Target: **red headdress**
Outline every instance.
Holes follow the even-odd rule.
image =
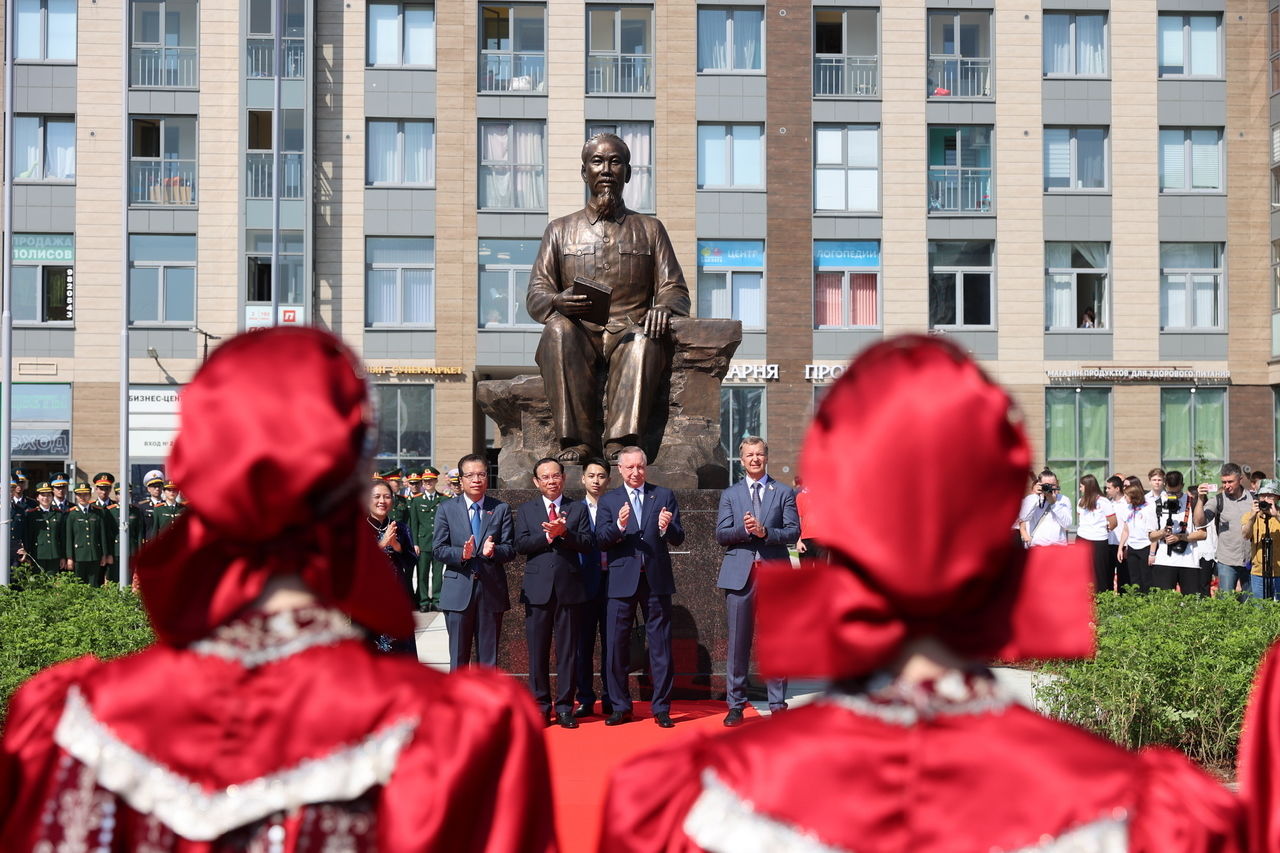
[[[1007,394],[955,346],[937,337],[905,336],[882,342],[863,353],[827,394],[807,434],[800,469],[810,497],[804,522],[806,533],[833,551],[832,562],[812,568],[771,567],[762,574],[758,597],[760,669],[770,674],[847,678],[866,674],[889,663],[902,644],[913,637],[934,636],[967,657],[1009,659],[1090,656],[1093,652],[1091,572],[1089,550],[1073,546],[1020,549],[1011,536],[1031,461],[1030,447]],[[886,478],[907,467],[924,472],[930,487],[922,495],[904,496],[885,489]]]
[[[165,470],[182,485],[189,502],[185,514],[139,554],[138,567],[143,596],[159,641],[182,646],[206,634],[258,597],[272,574],[298,573],[322,602],[346,612],[356,622],[377,633],[403,637],[413,634],[410,604],[390,564],[365,526],[359,498],[366,481],[356,476],[371,429],[367,386],[350,351],[335,336],[312,328],[281,328],[245,333],[220,346],[181,394],[181,428]]]

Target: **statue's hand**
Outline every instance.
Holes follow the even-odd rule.
[[[560,291],[552,300],[553,306],[559,313],[567,317],[577,317],[586,314],[590,307],[590,300],[588,296],[581,294],[575,294],[570,291]]]
[[[670,313],[667,309],[655,307],[649,310],[644,319],[643,328],[645,335],[650,338],[659,338],[666,334],[670,326]]]

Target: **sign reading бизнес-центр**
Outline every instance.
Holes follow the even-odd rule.
[[[131,386],[129,390],[129,456],[143,459],[166,459],[177,434],[179,414],[179,389],[167,386]]]

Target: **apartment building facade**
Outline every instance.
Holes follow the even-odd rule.
[[[528,270],[546,222],[584,204],[577,157],[585,138],[607,129],[627,139],[634,158],[628,205],[667,224],[700,316],[741,319],[745,334],[722,393],[722,438],[732,457],[741,434],[761,433],[771,441],[775,475],[792,478],[808,413],[853,354],[887,335],[915,330],[947,335],[972,352],[1017,398],[1037,455],[1064,476],[1235,461],[1276,469],[1280,336],[1280,100],[1280,11],[1261,0],[921,0],[818,2],[351,2],[341,0],[20,0],[15,12],[14,305],[14,460],[36,474],[73,465],[84,475],[117,467],[120,319],[129,316],[130,455],[135,474],[161,464],[176,421],[176,394],[218,339],[269,322],[272,281],[280,297],[280,323],[315,323],[337,332],[366,360],[378,400],[380,465],[443,465],[497,440],[474,404],[476,381],[533,372],[539,328],[523,309]]]

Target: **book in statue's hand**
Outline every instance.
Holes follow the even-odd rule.
[[[608,325],[612,286],[584,277],[580,276],[575,278],[570,291],[576,295],[586,295],[589,299],[589,309],[585,314],[580,315],[580,319],[597,325],[604,326]]]

